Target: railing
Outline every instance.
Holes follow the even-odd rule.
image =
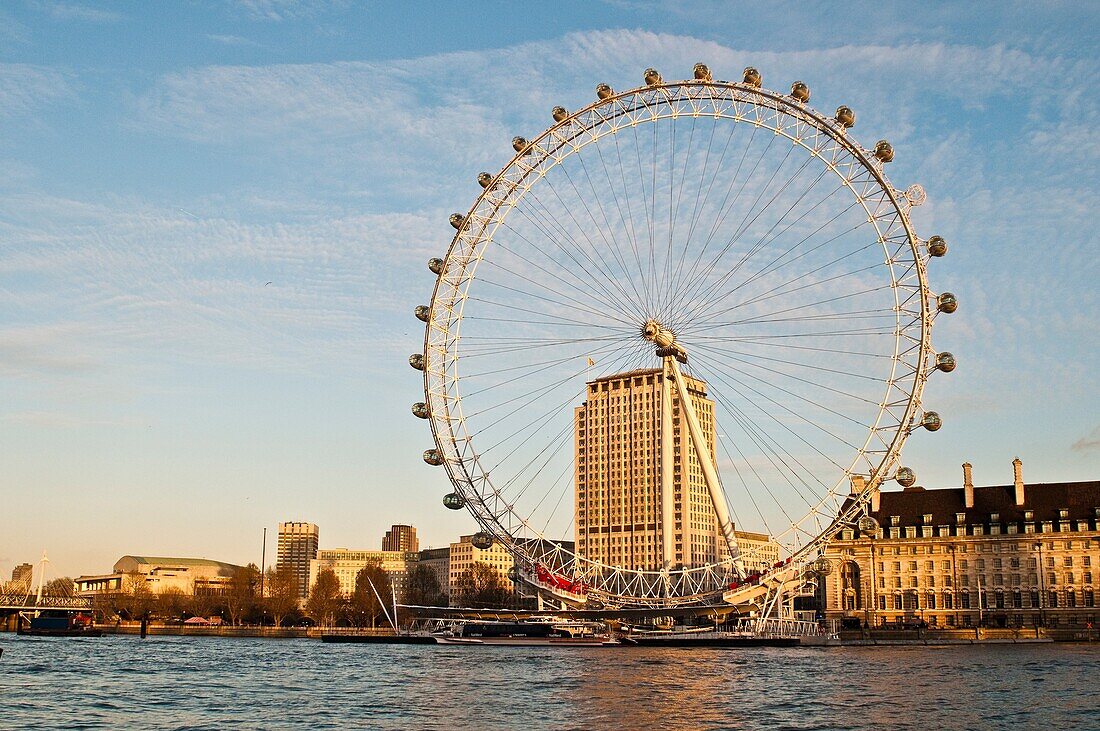
[[[737,624],[738,631],[751,633],[755,636],[776,638],[787,637],[820,636],[827,633],[827,628],[823,627],[818,622],[789,619],[777,619],[743,618]]]
[[[68,596],[42,596],[41,601],[37,601],[34,595],[18,594],[0,594],[0,609],[29,610],[51,609],[85,611],[92,610],[92,599],[88,597]]]

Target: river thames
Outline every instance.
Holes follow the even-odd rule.
[[[771,648],[730,650],[485,648],[420,646],[328,645],[315,640],[292,640],[113,636],[77,639],[34,638],[0,635],[0,728],[280,728],[679,729],[875,729],[1100,728],[1100,645],[1061,645],[797,649]]]

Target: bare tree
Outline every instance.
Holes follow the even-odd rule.
[[[420,606],[443,606],[445,602],[445,596],[435,571],[426,565],[418,564],[408,573],[406,589],[402,598],[403,603]]]
[[[390,577],[383,569],[380,563],[369,563],[357,573],[355,588],[352,594],[350,604],[350,620],[357,626],[365,626],[368,621],[373,628],[378,619],[384,617],[386,613],[379,598],[386,602],[391,596],[392,588]]]
[[[260,577],[258,568],[253,564],[237,569],[229,583],[229,586],[224,598],[227,612],[229,613],[231,625],[239,625],[241,618],[256,604],[256,596]]]
[[[156,599],[147,582],[145,575],[137,571],[132,571],[127,573],[126,577],[123,583],[123,591],[115,595],[117,612],[131,620],[138,619],[148,614],[155,607]]]
[[[470,607],[503,607],[511,598],[511,592],[501,579],[497,571],[485,562],[475,562],[459,577],[456,588],[463,604]]]
[[[284,621],[297,610],[299,605],[298,584],[297,578],[289,565],[284,564],[275,569],[268,569],[266,576],[267,595],[265,601],[268,611],[272,614],[275,626],[281,626]]]
[[[161,591],[157,596],[157,612],[161,617],[175,619],[182,619],[185,612],[188,611],[192,603],[189,596],[182,590],[177,587],[169,587]]]
[[[340,605],[340,583],[335,573],[330,569],[323,569],[318,575],[311,589],[306,605],[306,612],[317,624],[329,626],[333,624]]]
[[[47,582],[43,589],[43,594],[48,596],[61,597],[70,597],[75,595],[75,587],[73,579],[69,577],[58,577]]]

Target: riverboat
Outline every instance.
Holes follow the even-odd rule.
[[[580,622],[556,622],[534,621],[521,622],[456,620],[449,622],[430,633],[438,645],[518,646],[595,647],[617,646],[619,641],[606,632],[601,624]]]
[[[81,614],[74,615],[64,614],[43,614],[30,619],[29,626],[23,627],[21,617],[17,633],[21,635],[45,637],[98,637],[102,635],[102,630],[93,627],[91,617]]]

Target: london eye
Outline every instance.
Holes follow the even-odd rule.
[[[547,130],[514,139],[502,169],[471,176],[474,204],[449,218],[454,234],[446,254],[428,263],[436,283],[429,303],[415,309],[425,327],[424,348],[409,359],[423,373],[424,399],[411,410],[430,424],[434,440],[423,461],[445,469],[454,489],[442,499],[447,508],[469,511],[479,525],[474,546],[504,545],[531,588],[574,606],[675,607],[747,600],[767,587],[805,575],[837,530],[864,527],[870,496],[888,480],[912,486],[916,474],[902,462],[902,446],[913,431],[940,429],[940,415],[923,407],[922,390],[930,375],[955,369],[954,357],[931,346],[932,321],[958,307],[953,294],[933,292],[927,280],[928,263],[948,252],[943,237],[918,237],[909,212],[925,200],[922,187],[894,188],[885,173],[896,152],[886,139],[864,148],[852,135],[857,115],[845,105],[826,115],[810,106],[810,88],[797,81],[784,94],[764,88],[759,71],[747,67],[740,81],[717,80],[705,64],[696,64],[692,79],[669,81],[647,68],[642,85],[622,92],[600,83],[590,104],[574,111],[553,107]]]

